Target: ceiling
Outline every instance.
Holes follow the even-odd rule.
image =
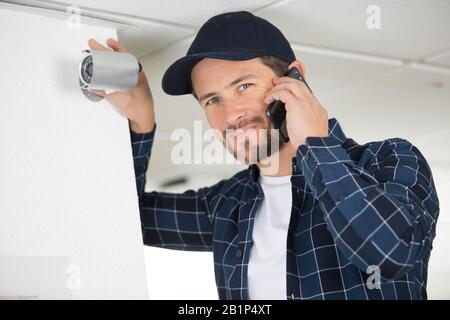
[[[160,82],[165,69],[175,60],[184,55],[198,28],[211,16],[225,11],[248,10],[274,23],[286,36],[291,43],[298,58],[305,63],[308,82],[324,107],[328,109],[330,117],[336,117],[341,123],[347,135],[362,143],[373,140],[397,136],[406,138],[418,146],[429,160],[437,166],[450,167],[450,149],[446,144],[450,137],[450,130],[447,126],[450,118],[450,0],[386,0],[382,1],[364,0],[302,0],[280,1],[252,0],[130,0],[126,1],[112,0],[68,0],[55,1],[10,0],[6,2],[63,12],[71,5],[79,6],[82,17],[112,21],[118,25],[118,37],[130,52],[138,56],[148,77],[154,97],[158,127],[157,136],[149,172],[152,183],[191,171],[196,172],[198,176],[205,175],[205,179],[197,179],[199,184],[230,174],[243,167],[238,165],[206,166],[202,165],[176,166],[170,161],[170,154],[175,142],[170,141],[171,132],[176,128],[186,128],[193,132],[193,120],[203,121],[204,129],[208,126],[200,109],[192,96],[168,96],[162,92]],[[367,8],[374,4],[380,8],[381,18],[381,30],[370,30],[365,26],[368,17]]]

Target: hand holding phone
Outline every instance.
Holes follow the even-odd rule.
[[[274,129],[278,129],[280,135],[284,142],[289,142],[289,138],[286,125],[286,113],[285,104],[280,100],[276,100],[269,105],[266,110],[266,113],[272,123]],[[292,67],[286,75],[287,76],[298,80],[304,82],[308,89],[312,92],[299,70],[295,67]]]

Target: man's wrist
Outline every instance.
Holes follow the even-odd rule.
[[[151,121],[146,122],[142,122],[140,123],[129,120],[129,124],[132,131],[136,133],[147,133],[153,131],[155,123]]]

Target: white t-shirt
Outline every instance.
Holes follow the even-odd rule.
[[[286,272],[287,258],[286,254],[287,248],[287,236],[290,219],[292,204],[291,176],[272,177],[260,175],[259,180],[264,193],[264,199],[260,208],[255,217],[252,237],[253,241],[248,268],[248,279],[249,299],[286,300]]]

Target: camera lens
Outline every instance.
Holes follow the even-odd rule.
[[[81,68],[81,76],[84,82],[89,83],[90,83],[92,78],[93,72],[93,63],[92,56],[90,55],[83,60]]]
[[[89,77],[92,77],[93,65],[92,63],[89,63],[87,66],[86,72]]]

